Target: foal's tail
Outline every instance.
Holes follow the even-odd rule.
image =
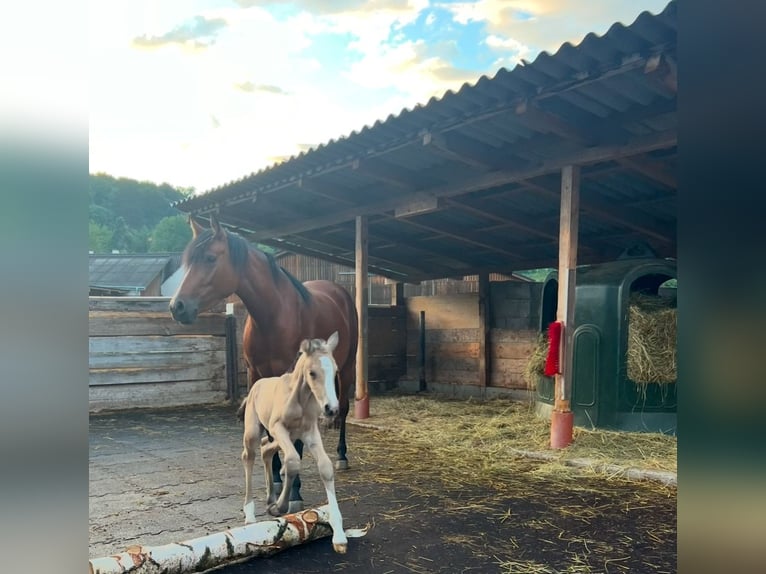
[[[238,409],[236,414],[239,421],[244,421],[245,417],[246,406],[247,400],[247,395],[242,401]]]

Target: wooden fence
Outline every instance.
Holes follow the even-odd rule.
[[[90,297],[89,302],[89,406],[91,410],[155,406],[162,407],[214,402],[224,400],[226,396],[225,367],[226,363],[225,318],[222,307],[201,315],[193,325],[181,325],[173,321],[168,310],[169,298],[141,297]]]
[[[170,317],[167,298],[91,297],[90,306],[90,409],[180,405],[224,400],[226,396],[226,346],[224,305],[200,316],[193,326],[178,325]],[[419,319],[421,310],[425,312],[425,378],[430,390],[460,389],[472,394],[480,385],[480,334],[478,293],[465,293],[427,297],[408,297],[398,306],[370,306],[368,310],[368,381],[372,392],[410,386],[419,381]],[[490,284],[489,328],[488,337],[490,371],[486,386],[497,389],[529,390],[522,373],[540,330],[540,284],[507,281]],[[247,311],[237,297],[232,297],[237,327],[235,336],[237,348],[236,374],[239,396],[246,394],[248,380],[242,350],[242,332]]]

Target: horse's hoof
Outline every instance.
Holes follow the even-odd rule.
[[[289,502],[288,509],[288,513],[295,513],[300,512],[304,510],[304,502],[301,500],[294,500]]]
[[[248,524],[256,522],[255,511],[255,503],[252,501],[243,506],[243,511],[245,515],[245,524]]]
[[[348,460],[337,460],[335,464],[335,469],[338,470],[348,470],[349,466]]]
[[[346,543],[333,543],[333,548],[336,553],[340,554],[344,554],[347,552],[348,544]]]
[[[281,516],[286,513],[280,511],[280,510],[277,504],[273,504],[268,507],[268,513],[272,516],[277,517]]]

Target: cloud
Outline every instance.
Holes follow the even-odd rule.
[[[322,15],[346,13],[358,13],[365,12],[409,10],[411,2],[407,0],[371,0],[361,3],[357,0],[236,0],[237,4],[244,8],[260,6],[288,5],[318,15]]]
[[[485,24],[487,33],[501,38],[512,39],[532,49],[535,53],[542,50],[554,52],[566,41],[576,44],[589,32],[603,34],[615,20],[629,25],[643,9],[657,13],[665,7],[667,0],[644,0],[639,7],[634,0],[591,0],[587,2],[573,2],[569,0],[477,0],[472,2],[440,3],[436,5],[450,12],[457,23],[481,22]]]
[[[234,87],[238,90],[247,93],[261,92],[278,95],[288,95],[290,94],[279,86],[264,84],[255,84],[249,81],[245,81],[247,82],[235,83]]]
[[[213,128],[218,128],[222,125],[220,121],[215,115],[211,114],[210,113],[210,118]]]
[[[226,20],[221,18],[208,18],[201,16],[196,16],[192,19],[159,36],[142,35],[134,38],[132,44],[137,47],[151,49],[176,44],[187,48],[204,49],[215,43],[217,34],[228,25]]]

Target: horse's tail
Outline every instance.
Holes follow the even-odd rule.
[[[247,401],[247,395],[242,401],[238,409],[236,414],[238,420],[243,422],[245,418],[245,414]]]

